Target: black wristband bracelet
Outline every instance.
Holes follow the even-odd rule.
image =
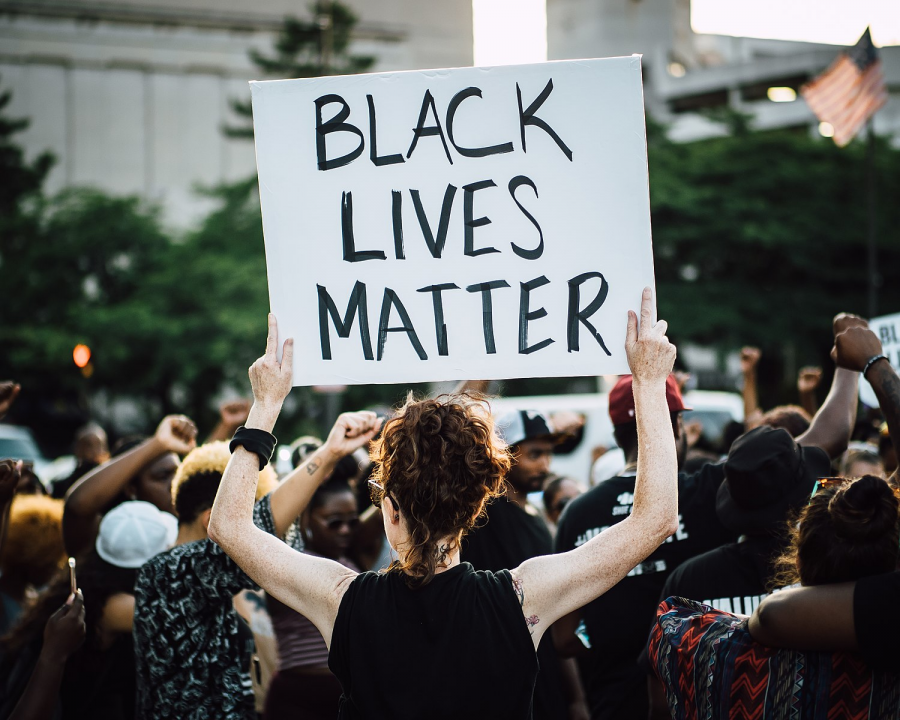
[[[874,363],[881,359],[888,360],[887,356],[882,354],[871,357],[867,362],[862,372],[863,377],[866,378],[868,372]]]
[[[233,453],[236,447],[241,446],[257,455],[259,459],[259,467],[260,471],[272,460],[277,442],[275,436],[270,433],[260,429],[253,429],[242,426],[237,429],[229,446],[229,450]]]

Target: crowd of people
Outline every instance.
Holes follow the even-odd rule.
[[[198,427],[187,416],[166,416],[149,438],[125,438],[109,449],[105,431],[93,422],[73,438],[78,463],[71,475],[50,485],[18,458],[0,459],[0,719],[91,719],[516,718],[555,720],[721,717],[900,718],[900,638],[892,614],[900,595],[900,491],[894,447],[900,436],[900,380],[864,319],[842,313],[833,322],[835,377],[820,407],[815,394],[823,372],[807,367],[799,374],[798,404],[761,411],[754,373],[761,353],[750,347],[743,350],[745,423],[727,430],[722,447],[709,446],[690,422],[665,321],[652,322],[650,290],[643,291],[640,316],[629,313],[626,346],[629,368],[608,394],[617,447],[599,458],[589,476],[560,478],[550,472],[554,453],[578,435],[578,419],[524,410],[493,416],[481,382],[464,382],[450,395],[408,400],[387,416],[366,410],[341,414],[325,438],[302,437],[291,443],[292,470],[279,478],[273,468],[276,422],[292,384],[293,341],[279,343],[276,319],[270,316],[266,352],[249,370],[253,401],[227,403],[206,442],[198,444]],[[858,402],[858,377],[869,380],[881,407],[866,410]],[[11,381],[0,385],[0,415],[6,414],[21,389]]]

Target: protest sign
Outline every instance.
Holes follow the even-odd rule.
[[[869,327],[880,339],[883,347],[883,351],[894,369],[900,372],[900,313],[869,319]],[[871,386],[864,378],[860,377],[859,390],[860,400],[870,407],[878,407],[879,403]]]
[[[271,308],[278,320],[280,336],[295,338],[294,381],[298,386],[627,373],[624,345],[627,309],[638,310],[642,286],[654,286],[640,57],[599,60],[554,62],[535,65],[391,73],[251,83],[257,156]]]

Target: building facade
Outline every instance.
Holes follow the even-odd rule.
[[[708,120],[700,111],[728,107],[751,116],[754,129],[807,126],[817,132],[818,122],[799,94],[794,101],[774,102],[767,95],[770,87],[787,87],[795,90],[831,65],[841,48],[833,45],[698,34],[691,29],[690,0],[547,0],[548,56],[550,60],[643,54],[645,101],[648,113],[668,126],[672,140],[688,141],[726,132],[722,125]],[[891,136],[900,143],[900,46],[879,49],[891,99],[874,117],[876,133]]]
[[[253,141],[227,138],[221,128],[237,121],[229,101],[249,99],[248,81],[262,76],[247,56],[251,49],[269,53],[284,16],[310,17],[309,3],[289,0],[141,0],[0,0],[0,91],[12,90],[9,116],[30,118],[30,127],[16,137],[30,157],[49,149],[58,160],[46,183],[50,192],[71,186],[92,186],[117,194],[136,194],[160,203],[168,223],[186,228],[208,210],[196,188],[246,178],[255,172]],[[376,57],[373,72],[472,65],[472,0],[442,0],[441,4],[409,0],[344,0],[359,16],[351,51]]]

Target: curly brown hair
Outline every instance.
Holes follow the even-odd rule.
[[[404,560],[391,566],[404,572],[411,587],[423,587],[433,579],[437,566],[458,547],[463,535],[475,525],[488,500],[501,494],[512,461],[508,449],[496,434],[489,410],[479,397],[471,395],[448,395],[417,401],[410,394],[406,402],[385,425],[380,438],[374,443],[371,455],[374,465],[373,478],[383,486],[385,495],[396,501],[405,519],[410,538],[410,548]]]
[[[858,479],[820,489],[790,525],[790,545],[776,561],[773,585],[778,588],[799,582],[806,586],[847,582],[896,569],[900,555],[900,503],[897,492],[883,478],[867,475]]]

